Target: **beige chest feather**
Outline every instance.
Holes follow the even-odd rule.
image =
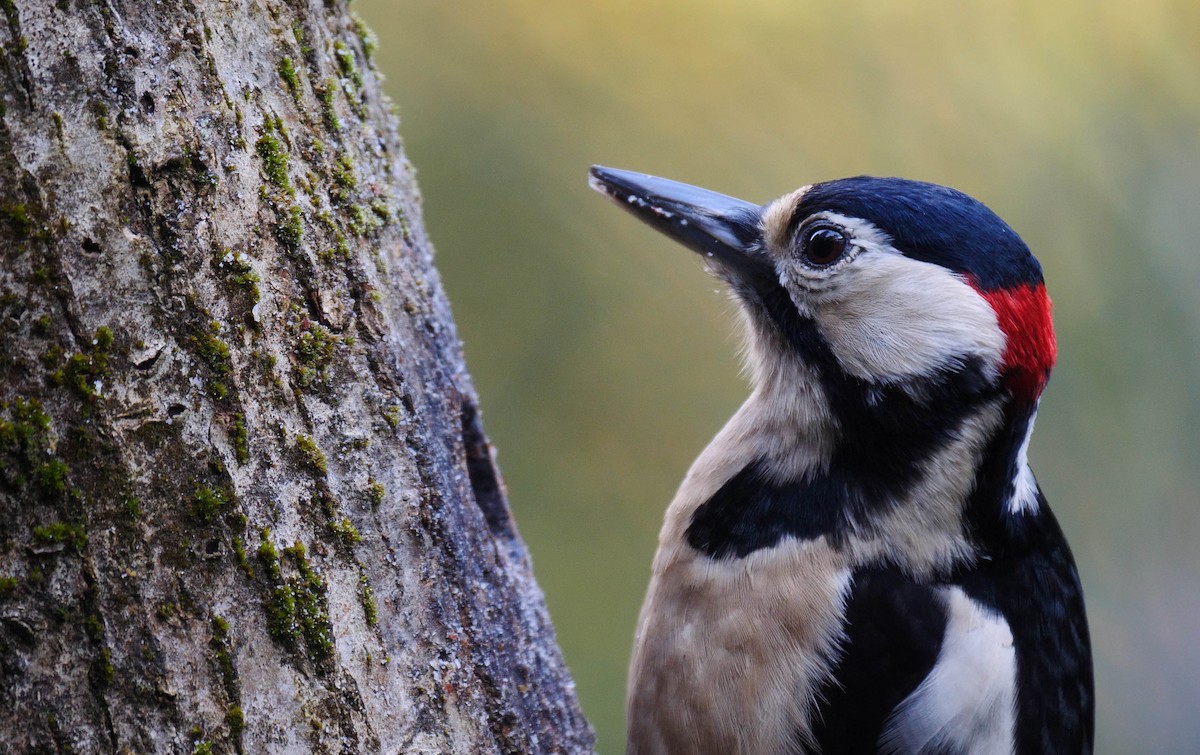
[[[685,548],[661,552],[642,614],[631,672],[629,702],[629,753],[778,753],[792,751],[808,734],[815,691],[829,676],[841,629],[841,615],[850,574],[841,557],[821,542],[792,542],[765,553],[725,562],[690,555]]]

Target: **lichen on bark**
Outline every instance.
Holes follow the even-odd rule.
[[[255,752],[272,751],[577,752],[592,746],[492,458],[423,227],[415,183],[369,56],[373,39],[341,3],[196,0],[187,3],[4,0],[0,37],[0,591],[0,731],[17,751]]]

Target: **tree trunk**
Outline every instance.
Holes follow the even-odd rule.
[[[589,750],[592,741],[507,506],[421,220],[416,186],[371,62],[373,40],[339,0],[0,0],[0,254],[0,752],[572,752]]]

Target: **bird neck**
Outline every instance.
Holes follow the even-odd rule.
[[[1036,405],[1018,400],[986,378],[985,366],[966,360],[963,364],[911,384],[867,384],[851,379],[828,380],[821,371],[802,364],[779,365],[758,372],[755,391],[732,424],[757,452],[738,455],[755,458],[757,476],[795,494],[795,505],[837,511],[828,534],[856,554],[857,562],[894,562],[915,572],[944,572],[1004,547],[1026,517],[1038,511],[1040,496],[1026,458]]]
[[[755,389],[750,399],[709,450],[703,465],[710,484],[688,489],[706,493],[682,504],[692,512],[689,539],[715,553],[745,553],[781,534],[804,538],[825,535],[851,551],[859,563],[892,562],[921,573],[945,572],[993,550],[1027,514],[1038,509],[1038,493],[1025,457],[1035,404],[1013,395],[994,366],[979,356],[966,355],[920,376],[888,382],[869,381],[846,373],[813,322],[799,315],[781,288],[742,298],[747,314],[748,356]],[[773,538],[747,538],[733,542],[720,531],[727,527],[766,529]],[[740,510],[740,500],[754,500],[753,523]]]
[[[1028,452],[1037,413],[1037,400],[1010,399],[1003,407],[1001,422],[992,435],[979,463],[972,492],[967,502],[968,523],[974,537],[987,552],[1001,553],[1020,537],[1030,519],[1037,516],[1045,502],[1028,461]]]

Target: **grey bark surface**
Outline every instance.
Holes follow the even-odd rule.
[[[0,0],[0,672],[0,752],[579,752],[592,744],[496,470],[420,216],[416,185],[370,59],[373,40],[340,0]]]

